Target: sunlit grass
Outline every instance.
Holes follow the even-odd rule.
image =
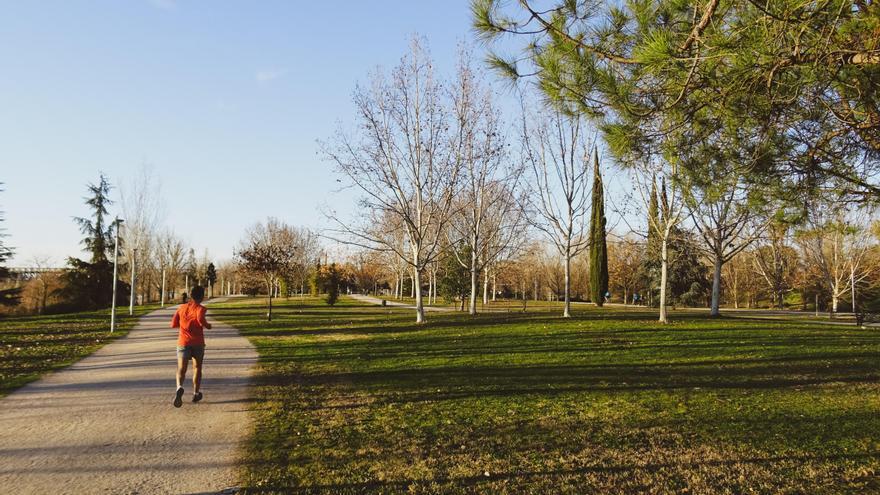
[[[117,330],[110,335],[110,310],[105,310],[38,316],[18,316],[0,318],[0,396],[4,396],[13,390],[49,372],[66,366],[88,355],[109,342],[127,333],[137,321],[138,317],[158,307],[158,305],[136,306],[134,317],[129,317],[127,308],[120,308],[117,313],[118,321]]]
[[[456,313],[430,313],[428,325],[415,326],[412,310],[366,306],[345,297],[332,309],[318,299],[277,301],[274,322],[264,323],[260,300],[244,300],[211,308],[212,316],[235,325],[257,345],[261,358],[255,397],[256,425],[245,451],[243,479],[246,493],[318,492],[323,493],[634,493],[653,492],[728,493],[828,493],[880,491],[875,471],[880,467],[880,386],[880,335],[876,331],[811,324],[737,319],[707,319],[689,312],[674,312],[675,324],[659,326],[653,312],[576,306],[574,318],[566,321],[547,309],[469,316]]]

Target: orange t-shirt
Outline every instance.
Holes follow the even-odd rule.
[[[203,328],[212,328],[207,322],[205,318],[206,312],[206,308],[200,304],[192,301],[180,306],[175,313],[171,322],[171,328],[180,328],[177,346],[205,345]]]

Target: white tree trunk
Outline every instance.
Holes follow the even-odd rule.
[[[268,301],[268,305],[267,320],[271,322],[272,320],[272,298],[271,294],[272,290],[271,283],[267,284],[269,289],[269,295],[267,299]]]
[[[414,269],[413,278],[413,287],[419,289],[414,291],[416,310],[416,322],[420,324],[425,321],[424,314],[424,309],[421,291],[420,289],[421,281],[421,275],[418,269]]]
[[[483,304],[484,306],[488,304],[488,285],[489,287],[488,272],[484,270],[483,279]]]
[[[668,235],[664,235],[661,246],[661,276],[660,299],[659,303],[660,307],[660,312],[658,321],[662,323],[668,323],[667,308],[666,309],[667,289],[668,250],[667,252]]]
[[[720,316],[720,306],[721,284],[722,256],[716,253],[714,263],[713,281],[710,316]]]
[[[571,283],[570,276],[571,254],[570,247],[567,246],[565,256],[565,278],[564,299],[565,297],[564,306],[564,312],[563,316],[567,318],[571,316],[570,311],[570,289]]]
[[[479,274],[477,268],[477,252],[471,249],[470,270],[470,274],[471,278],[470,282],[469,309],[469,314],[474,315],[477,313],[476,304],[477,292],[478,276]]]
[[[856,307],[856,294],[855,285],[854,270],[854,266],[851,266],[850,275],[851,290],[852,308],[852,312],[855,314],[857,310]]]
[[[738,281],[737,272],[734,268],[733,275],[732,288],[734,307],[736,309],[738,309]]]

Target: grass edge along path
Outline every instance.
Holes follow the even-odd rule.
[[[243,493],[825,493],[880,492],[880,388],[880,332],[799,322],[788,323],[707,317],[677,313],[673,325],[659,326],[651,313],[582,308],[568,321],[548,312],[497,315],[432,314],[426,326],[412,324],[412,311],[368,306],[344,297],[334,309],[314,299],[276,301],[272,323],[264,322],[263,300],[235,301],[213,307],[213,316],[238,328],[261,353],[254,388],[254,429],[243,452]]]
[[[159,304],[135,306],[133,315],[129,316],[127,307],[118,307],[117,312],[117,329],[110,334],[110,309],[48,315],[8,316],[0,318],[0,398],[5,396],[27,384],[37,380],[47,374],[66,367],[93,353],[108,344],[128,334],[143,315],[160,308]]]

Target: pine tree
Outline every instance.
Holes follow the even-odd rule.
[[[324,283],[326,296],[325,301],[328,305],[333,306],[337,302],[339,294],[339,287],[341,279],[339,271],[335,263],[331,263],[328,268]]]
[[[7,278],[9,275],[9,270],[4,266],[6,261],[12,254],[12,250],[3,244],[3,239],[7,235],[2,232],[6,229],[0,229],[0,281]],[[19,303],[21,288],[12,288],[0,290],[0,306],[13,306]],[[0,210],[0,223],[4,220],[3,212]]]
[[[107,227],[105,217],[108,213],[107,206],[113,204],[109,197],[111,186],[105,175],[101,174],[97,185],[89,184],[88,189],[91,196],[86,198],[85,204],[93,210],[94,221],[88,218],[80,217],[74,217],[74,221],[79,225],[82,232],[86,237],[81,241],[87,251],[91,253],[91,264],[98,264],[108,260],[108,249],[113,243],[113,226]]]
[[[82,241],[85,250],[91,254],[90,262],[72,257],[68,258],[69,268],[64,275],[66,285],[58,292],[62,297],[66,298],[72,309],[83,310],[106,308],[111,304],[113,277],[113,263],[107,255],[113,244],[115,223],[107,225],[106,218],[108,214],[107,207],[112,204],[109,194],[112,185],[102,173],[97,184],[88,184],[89,197],[85,198],[85,203],[92,211],[91,217],[75,217],[74,219],[85,236]],[[117,280],[117,294],[123,297],[117,299],[117,304],[127,304],[126,297],[129,291],[129,286]]]
[[[460,250],[457,255],[451,251],[456,248],[450,246],[446,249],[441,258],[441,274],[438,284],[439,294],[448,302],[461,301],[461,310],[464,311],[465,300],[470,289],[470,271],[457,261],[459,259],[469,259],[471,252],[469,246],[463,246],[457,249]]]
[[[608,283],[609,279],[606,237],[606,219],[604,213],[604,189],[599,168],[598,153],[594,154],[594,175],[592,197],[591,237],[590,248],[590,284],[593,302],[600,307],[604,305],[605,295],[608,289]]]

